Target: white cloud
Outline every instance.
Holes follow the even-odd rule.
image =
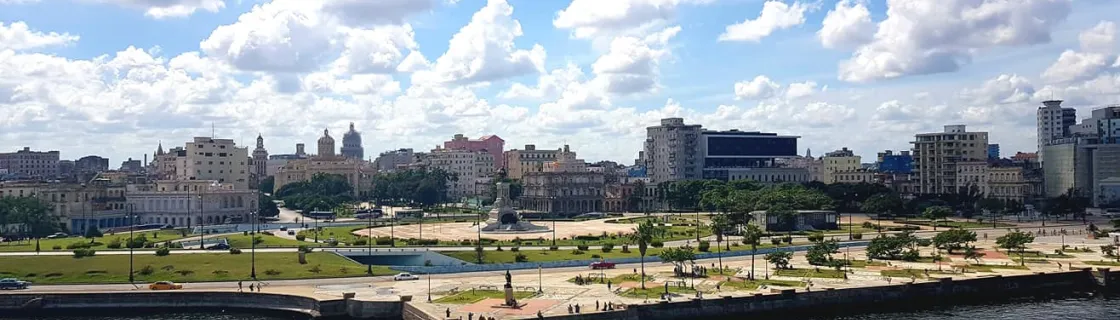
[[[677,8],[684,4],[700,4],[710,2],[710,0],[615,0],[611,1],[589,0],[572,0],[568,7],[556,13],[553,24],[556,28],[572,30],[572,36],[576,38],[590,38],[603,35],[610,35],[627,34],[636,30],[645,30],[657,28],[659,23],[663,23],[672,19],[676,14]]]
[[[805,22],[804,13],[810,7],[799,2],[794,2],[791,6],[781,1],[771,0],[764,3],[763,8],[757,18],[753,20],[747,19],[739,23],[727,26],[724,33],[720,34],[718,38],[719,41],[738,41],[759,42],[762,38],[766,37],[779,30],[786,29],[803,24]]]
[[[1106,53],[1113,53],[1117,51],[1117,27],[1115,22],[1109,21],[1102,21],[1095,26],[1080,33],[1079,40],[1082,50],[1087,52]]]
[[[451,82],[465,84],[500,80],[506,78],[544,71],[545,49],[539,45],[534,45],[531,50],[515,49],[514,40],[523,34],[520,23],[512,18],[513,8],[504,0],[488,0],[487,5],[474,14],[470,22],[451,38],[448,50],[434,62],[431,72],[426,71],[417,73],[415,79],[422,81]]]
[[[798,83],[793,83],[789,84],[786,94],[787,99],[796,99],[806,97],[813,95],[816,91],[817,83],[813,81],[808,81],[804,82]]]
[[[1034,87],[1027,78],[1014,74],[1003,74],[995,78],[987,81],[980,87],[975,89],[963,89],[960,96],[977,104],[1010,103],[1020,103],[1029,101],[1035,92]]]
[[[371,29],[350,29],[346,38],[343,51],[340,58],[334,62],[334,67],[341,73],[395,73],[398,67],[406,56],[404,50],[410,50],[417,53],[418,46],[414,39],[414,33],[410,25],[400,26],[381,26]]]
[[[1067,18],[1071,9],[1071,0],[1024,0],[1020,1],[948,0],[932,2],[924,0],[888,0],[887,18],[879,23],[873,40],[855,51],[852,58],[840,64],[839,79],[857,82],[954,71],[971,62],[972,56],[982,49],[1032,45],[1050,42],[1052,29]]]
[[[429,0],[318,0],[323,1],[322,10],[327,13],[339,18],[342,23],[352,26],[362,26],[391,24],[396,25],[403,24],[404,18],[415,13],[430,10],[434,7],[434,0]]]
[[[658,81],[661,61],[669,56],[668,43],[681,29],[678,25],[647,36],[643,38],[631,37],[620,37],[613,40],[607,53],[599,57],[592,65],[592,70],[596,77],[595,81],[607,92],[617,94],[627,94],[653,91],[659,86]]]
[[[563,68],[555,69],[549,73],[540,75],[537,82],[536,86],[530,87],[521,83],[513,83],[509,89],[500,93],[499,97],[507,99],[530,99],[553,98],[559,96],[565,89],[578,84],[583,79],[583,72],[577,65],[570,63]]]
[[[871,41],[874,34],[874,24],[871,19],[869,10],[863,0],[840,0],[836,5],[834,9],[829,11],[822,22],[822,28],[816,33],[822,45],[827,48],[847,48],[859,46]]]
[[[737,100],[764,99],[772,97],[776,94],[780,87],[781,86],[772,81],[767,77],[763,75],[759,75],[750,81],[742,81],[735,83],[734,88],[735,95]]]
[[[92,0],[97,2],[109,3],[131,8],[137,8],[145,11],[145,15],[158,19],[173,17],[183,17],[191,15],[200,9],[211,12],[217,12],[225,7],[225,0]]]
[[[329,59],[337,44],[337,30],[329,26],[331,22],[318,11],[314,3],[307,2],[277,1],[255,6],[250,12],[241,15],[235,23],[217,27],[208,38],[201,42],[200,47],[207,55],[218,58],[242,70],[251,71],[280,72],[310,72]]]
[[[1111,67],[1109,62],[1116,58],[1117,44],[1116,27],[1115,23],[1108,21],[1103,21],[1092,27],[1083,31],[1079,35],[1080,46],[1082,51],[1065,50],[1052,65],[1043,72],[1042,78],[1051,83],[1065,83],[1090,79],[1100,74]]]
[[[64,46],[78,41],[80,36],[65,33],[32,31],[26,23],[21,21],[13,22],[7,25],[0,21],[0,50],[15,50],[20,51],[52,46]]]

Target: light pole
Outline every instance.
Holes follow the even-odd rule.
[[[542,265],[538,264],[538,278],[539,284],[538,293],[543,293],[543,270]]]
[[[849,241],[854,240],[853,235],[853,230],[852,213],[848,213],[849,219]]]
[[[552,246],[556,248],[557,229],[556,225],[557,217],[556,218],[557,213],[553,207],[555,204],[555,197],[549,197],[550,202],[548,208],[551,214],[552,220]]]
[[[129,249],[129,280],[130,284],[134,282],[134,256],[133,258],[134,248],[133,237],[134,225],[133,204],[128,203],[126,213],[129,219],[129,241],[128,245]]]
[[[372,275],[372,245],[374,241],[372,234],[372,221],[373,211],[371,210],[367,215],[367,252],[367,275]],[[376,201],[375,202],[375,206],[377,206]]]
[[[250,239],[251,245],[251,273],[250,275],[251,279],[256,280],[255,263],[255,254],[256,238],[259,231],[257,228],[258,217],[256,216],[256,212],[251,212],[250,215],[253,225],[252,227],[254,231]]]
[[[425,275],[427,279],[428,290],[427,288],[428,295],[427,299],[430,304],[432,300],[431,295],[431,277],[429,272],[425,272]]]
[[[199,193],[198,197],[200,201],[200,222],[199,220],[200,233],[199,237],[200,241],[200,250],[205,250],[204,240],[205,232],[205,208],[204,195]]]
[[[396,214],[395,213],[395,209],[393,209],[392,216],[389,217],[391,225],[390,226],[390,247],[395,247],[395,240],[394,231]]]

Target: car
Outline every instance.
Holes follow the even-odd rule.
[[[213,245],[206,248],[208,250],[226,250],[231,249],[229,245],[225,243],[219,243]]]
[[[175,290],[182,289],[182,284],[177,284],[171,281],[158,281],[149,285],[149,290]]]
[[[289,235],[296,235],[296,232],[293,230],[288,230],[287,233]]]
[[[419,277],[415,275],[408,273],[399,273],[393,277],[394,281],[402,281],[415,280],[419,280]]]
[[[23,281],[13,278],[5,278],[0,280],[0,290],[8,290],[27,289],[32,283],[27,281]]]
[[[64,238],[68,237],[68,234],[60,232],[53,234],[46,237],[47,239],[51,239]]]
[[[593,269],[611,269],[615,268],[616,264],[614,263],[603,261],[597,261],[599,262],[594,262],[590,264],[590,268]]]
[[[286,226],[281,226],[280,229],[280,231],[288,231],[288,227]]]

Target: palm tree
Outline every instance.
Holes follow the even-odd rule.
[[[723,242],[724,232],[729,225],[728,218],[722,214],[713,216],[711,221],[710,228],[716,239],[717,243],[717,256],[720,268],[721,275],[723,271],[722,259],[721,242]],[[730,243],[729,241],[727,250],[730,251]]]
[[[763,233],[759,227],[755,225],[747,225],[742,235],[743,237],[743,243],[751,246],[751,266],[750,279],[753,280],[755,271],[755,255],[757,247],[760,243],[761,238]]]
[[[648,245],[656,239],[664,236],[665,230],[653,224],[652,219],[648,219],[638,225],[634,232],[630,234],[630,240],[637,243],[640,255],[641,270],[641,288],[645,290],[645,281],[646,275],[644,269],[644,257],[646,256]]]

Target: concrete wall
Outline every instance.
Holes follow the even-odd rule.
[[[407,248],[398,249],[380,248],[375,248],[372,252],[368,252],[367,248],[339,248],[337,249],[325,249],[321,251],[330,251],[352,260],[360,264],[365,264],[372,261],[374,265],[389,265],[422,266],[429,260],[433,266],[462,265],[463,261],[425,249]]]
[[[338,317],[360,319],[401,319],[403,305],[399,301],[319,300],[307,297],[288,295],[260,293],[176,291],[158,292],[61,293],[53,294],[0,294],[0,315],[10,312],[39,315],[43,312],[80,312],[88,310],[121,309],[157,309],[163,311],[177,310],[181,311],[196,312],[207,309],[229,309],[268,310],[303,314],[313,317]]]
[[[392,269],[418,274],[440,274],[470,272],[478,272],[531,269],[538,268],[555,268],[588,266],[599,259],[582,260],[514,263],[490,264],[475,264],[468,262],[449,265],[436,265],[431,267],[417,266],[393,266]],[[750,250],[723,252],[722,253],[712,252],[696,254],[696,259],[713,259],[720,255],[727,257],[747,256],[751,254]],[[777,251],[788,251],[793,252],[809,250],[810,245],[800,245],[787,247],[758,249],[755,254],[760,256]],[[607,261],[619,264],[640,263],[641,257],[633,257],[635,258],[607,259]],[[870,241],[855,241],[857,242],[841,243],[839,248],[866,246]],[[648,263],[661,263],[660,257],[652,256],[647,256],[644,260]],[[589,255],[599,248],[589,248]],[[614,250],[620,250],[617,246]],[[712,249],[715,250],[714,243]]]

